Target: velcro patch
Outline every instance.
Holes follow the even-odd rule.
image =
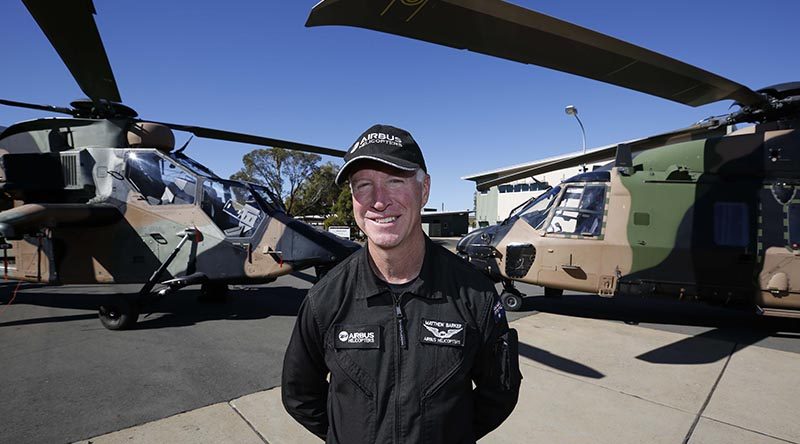
[[[376,349],[380,348],[380,327],[377,325],[336,325],[334,333],[334,345],[336,349]]]
[[[442,345],[458,347],[463,347],[464,343],[465,324],[461,322],[443,321],[422,319],[420,331],[420,342],[424,344]]]

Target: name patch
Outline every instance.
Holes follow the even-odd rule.
[[[441,345],[459,347],[463,347],[464,343],[464,322],[459,322],[422,319],[420,331],[420,342],[424,344]]]
[[[337,325],[334,332],[334,346],[338,349],[352,348],[361,349],[375,349],[380,348],[380,328],[376,325]]]

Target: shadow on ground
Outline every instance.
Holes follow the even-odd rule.
[[[567,295],[557,298],[530,295],[523,300],[522,310],[613,321],[621,321],[631,325],[650,324],[701,327],[703,331],[673,343],[642,354],[636,358],[647,362],[667,364],[707,364],[727,358],[730,354],[768,338],[800,338],[800,319],[764,317],[747,310],[713,306],[703,303],[656,299],[620,298],[602,298],[594,295],[578,294]]]
[[[284,286],[274,286],[256,287],[232,288],[226,301],[221,303],[206,303],[198,301],[200,290],[191,288],[182,290],[163,299],[156,304],[142,308],[136,329],[147,329],[188,326],[207,321],[220,320],[245,320],[262,319],[272,316],[295,316],[308,290]],[[64,309],[83,310],[90,310],[94,313],[62,314],[57,316],[12,320],[0,322],[0,327],[63,322],[96,318],[99,306],[110,298],[128,297],[135,295],[130,286],[83,286],[43,287],[23,284],[17,294],[13,296],[14,287],[9,285],[0,285],[0,310],[13,298],[12,305],[31,305]]]
[[[590,367],[580,363],[554,354],[550,352],[528,344],[519,342],[519,355],[520,355],[546,366],[568,373],[594,379],[601,379],[605,377],[604,374]]]

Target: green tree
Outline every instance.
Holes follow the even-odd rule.
[[[302,183],[318,169],[317,164],[322,157],[315,154],[277,148],[267,148],[265,149],[256,149],[243,156],[243,168],[231,176],[231,179],[248,181],[261,184],[271,189],[275,195],[280,197],[283,201],[289,214],[294,214],[295,205]]]
[[[300,215],[328,215],[333,213],[332,209],[341,191],[341,187],[335,184],[335,178],[338,171],[339,167],[329,162],[321,165],[315,170],[311,174],[301,185],[298,191],[295,203],[295,210],[293,214]]]
[[[332,226],[348,226],[355,230],[358,230],[353,213],[352,197],[350,187],[348,186],[343,186],[333,205],[332,210],[333,214],[324,221],[324,225],[326,229]]]

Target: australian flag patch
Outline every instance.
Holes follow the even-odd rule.
[[[495,296],[493,305],[492,309],[492,313],[495,323],[498,323],[504,320],[506,316],[505,310],[498,296]]]

